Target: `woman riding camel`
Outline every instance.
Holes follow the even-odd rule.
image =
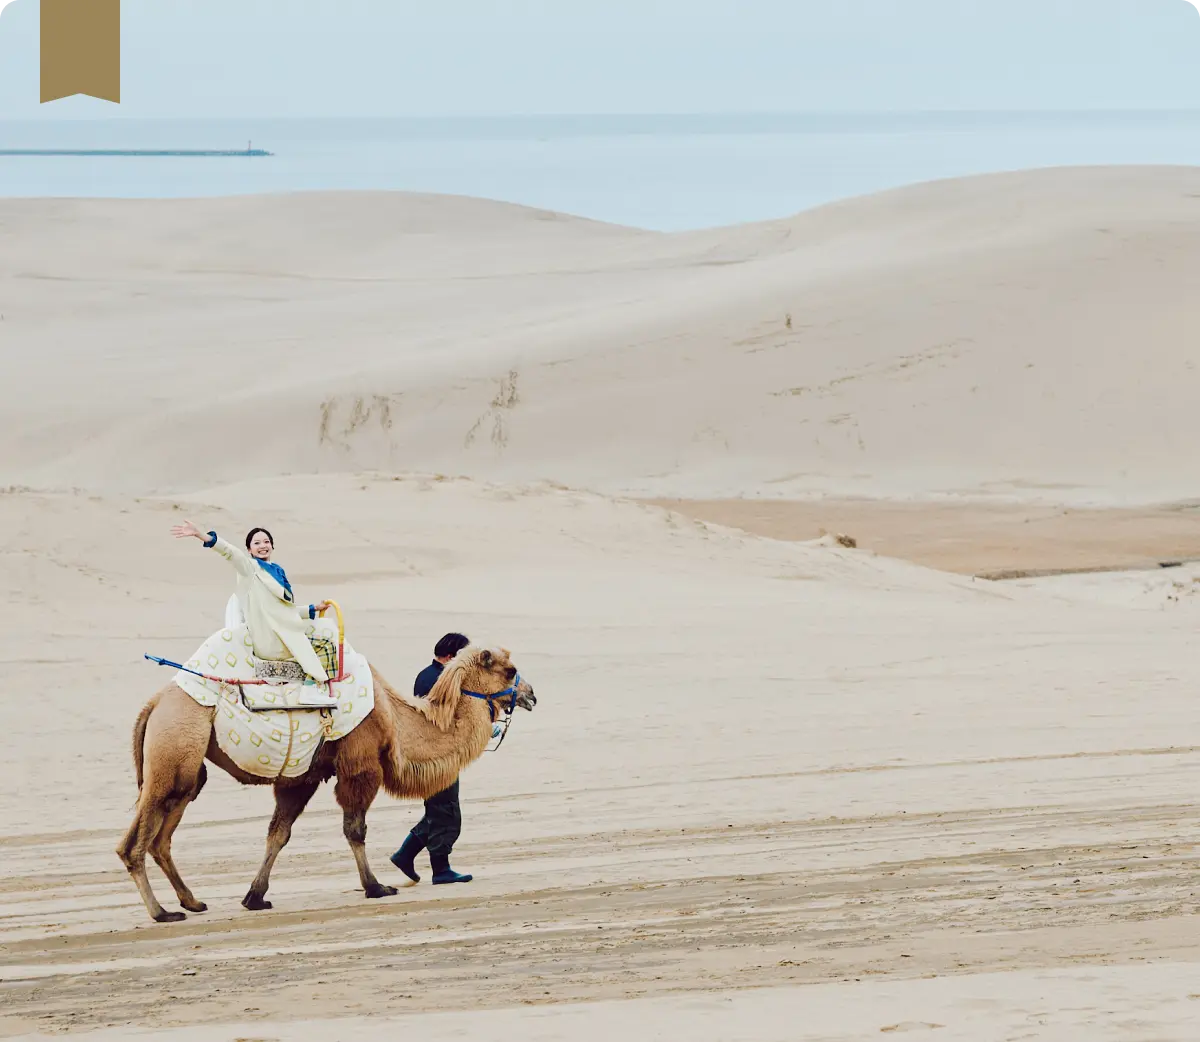
[[[327,601],[301,608],[296,608],[292,588],[282,567],[272,562],[273,538],[265,528],[253,528],[245,538],[246,552],[227,542],[212,531],[204,535],[190,520],[171,528],[175,538],[196,538],[230,562],[238,573],[237,596],[257,658],[269,661],[292,659],[316,682],[325,683],[329,678],[306,633],[305,622],[331,606]]]

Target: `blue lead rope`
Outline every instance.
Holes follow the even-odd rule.
[[[148,654],[144,654],[144,658],[158,665],[174,668],[212,682],[237,684],[237,681],[223,681],[218,678],[206,675],[190,669],[183,665],[166,659]]]
[[[522,679],[518,673],[509,687],[493,694],[485,694],[462,689],[462,695],[486,701],[494,723],[497,715],[495,709],[497,701],[508,696],[509,704],[504,709],[506,717],[510,718],[515,710],[517,689]],[[227,681],[200,673],[173,661],[146,653],[143,658],[158,665],[173,668],[211,682],[236,685],[238,681]],[[501,737],[501,745],[507,734],[507,725]]]
[[[159,657],[148,654],[144,654],[144,658],[158,665],[170,667],[190,672],[198,676],[202,675],[191,670],[178,663]]]

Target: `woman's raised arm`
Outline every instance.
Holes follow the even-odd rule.
[[[201,532],[199,528],[191,522],[185,520],[183,524],[173,526],[171,530],[172,535],[176,538],[196,538],[203,542],[207,541],[209,537],[205,534]]]
[[[204,546],[215,549],[220,555],[230,561],[238,572],[247,575],[253,575],[256,567],[248,554],[217,536],[215,532],[204,533],[189,520],[180,525],[173,526],[172,533],[176,538],[195,538],[201,541]]]

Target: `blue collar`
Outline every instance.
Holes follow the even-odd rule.
[[[269,574],[283,587],[286,592],[286,601],[290,603],[294,602],[294,595],[290,584],[283,568],[278,564],[258,558],[254,558],[260,567]]]

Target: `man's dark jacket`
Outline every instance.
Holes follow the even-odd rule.
[[[427,696],[445,668],[442,664],[435,659],[416,676],[414,683],[414,695],[419,698]]]

